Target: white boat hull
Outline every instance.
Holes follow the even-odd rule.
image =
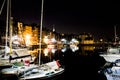
[[[36,67],[36,65],[32,64],[28,66],[15,66],[13,65],[12,67],[3,69],[1,70],[1,74],[6,74],[4,75],[9,74],[12,75],[10,74],[18,75],[22,72],[26,70],[31,69]]]
[[[120,59],[120,54],[100,54],[100,56],[104,57],[104,59],[108,62],[114,62],[119,59]]]
[[[64,71],[65,70],[61,68],[60,70],[56,71],[48,71],[44,72],[46,71],[42,72],[39,72],[37,73],[24,76],[23,76],[18,80],[28,80],[41,79],[45,79],[49,78],[62,74]]]
[[[17,75],[19,78],[19,80],[34,79],[32,80],[37,79],[44,79],[54,77],[54,76],[62,74],[64,72],[64,68],[63,67],[59,67],[62,66],[57,62],[59,61],[54,61],[50,62],[40,65],[31,64],[28,66],[23,65],[25,66],[13,66],[10,68],[6,68],[1,70],[1,73],[4,75],[8,74],[11,75],[12,74],[13,75]]]
[[[120,80],[120,67],[111,67],[113,68],[109,69],[109,71],[105,72],[105,77],[106,75],[107,80]]]
[[[120,80],[120,75],[107,74],[106,75],[107,80]]]
[[[64,72],[64,68],[60,67],[58,64],[58,62],[54,61],[50,62],[47,63],[42,65],[30,70],[25,71],[20,77],[20,80],[30,80],[33,79],[31,80],[38,79],[44,79],[54,77],[54,76],[62,74]]]

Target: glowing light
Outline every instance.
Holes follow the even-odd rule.
[[[30,42],[31,37],[28,33],[25,37],[26,45],[27,46],[31,44],[31,40]]]
[[[47,48],[45,48],[44,51],[45,56],[48,56],[48,52],[49,52]]]
[[[65,39],[61,39],[61,42],[64,44],[68,43],[67,42],[67,40]]]
[[[48,44],[49,42],[48,36],[45,36],[43,40],[44,40],[44,43]]]
[[[56,43],[57,42],[54,37],[53,39],[52,37],[51,41],[52,43]]]

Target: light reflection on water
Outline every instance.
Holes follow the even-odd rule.
[[[96,48],[93,46],[83,46],[83,50],[88,51],[92,51]]]
[[[81,46],[82,55],[83,54],[88,54],[96,50],[101,49],[102,51],[101,47],[89,46]],[[18,80],[17,76],[14,75],[13,77],[13,75],[8,77],[4,76],[2,76],[2,79],[0,74],[0,78],[3,80]],[[64,78],[64,74],[60,75],[60,76],[48,79],[49,80],[66,80],[62,78]],[[39,80],[38,78],[37,80]],[[3,79],[3,78],[4,78],[5,79]]]

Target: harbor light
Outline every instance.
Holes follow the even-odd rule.
[[[27,46],[29,46],[31,43],[30,39],[31,41],[31,36],[28,34],[27,33],[25,37],[26,45]]]

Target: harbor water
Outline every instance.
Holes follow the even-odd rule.
[[[102,51],[102,49],[100,50],[100,48],[95,49],[95,46],[83,46],[81,47],[80,45],[80,49],[74,53],[69,50],[64,53],[64,57],[61,59],[61,63],[65,66],[65,72],[62,74],[61,75],[52,77],[48,79],[43,79],[46,80],[69,80],[67,79],[82,80],[80,79],[85,80],[107,80],[105,76],[102,74],[98,73],[98,72],[103,65],[104,65],[105,61],[102,57],[99,56],[99,52],[98,51]],[[0,74],[0,79],[3,80],[19,80],[19,78],[15,75],[4,75]],[[41,79],[34,79],[37,80],[43,80]]]

